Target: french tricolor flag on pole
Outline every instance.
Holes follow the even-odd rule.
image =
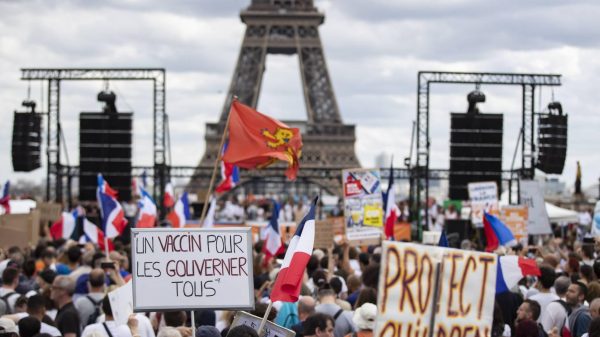
[[[127,220],[125,219],[123,210],[120,204],[116,199],[116,193],[103,178],[102,174],[98,174],[98,178],[97,199],[100,210],[102,227],[105,237],[109,238],[113,238],[121,234],[127,225]]]
[[[313,202],[308,213],[299,224],[293,237],[291,240],[279,273],[277,277],[270,296],[271,301],[296,302],[298,299],[306,266],[311,256],[314,244],[315,228],[315,210],[318,199],[317,196]]]
[[[235,187],[240,180],[239,175],[239,168],[233,164],[227,163],[222,160],[221,163],[221,174],[222,180],[220,184],[215,188],[215,192],[220,193],[229,191]],[[228,146],[228,140],[224,145],[222,151],[223,156]]]
[[[140,199],[138,202],[139,211],[137,219],[136,228],[154,228],[157,216],[157,207],[152,198],[144,188],[138,183],[137,185],[138,191],[139,196],[140,194]]]
[[[168,182],[165,187],[165,190],[163,200],[163,205],[168,208],[174,206],[175,202],[175,197],[174,190],[173,186],[171,182]]]
[[[266,232],[266,241],[263,249],[266,255],[264,264],[267,265],[270,260],[275,256],[279,254],[283,251],[283,246],[279,229],[279,225],[278,220],[280,212],[281,205],[274,200],[272,200],[273,204],[273,208],[271,216]]]
[[[518,283],[524,276],[541,276],[541,273],[534,259],[527,259],[516,256],[499,256],[498,259],[497,270],[496,293],[500,293],[508,291]]]
[[[395,202],[395,198],[393,170],[393,157],[392,159],[392,163],[390,167],[390,173],[388,186],[387,191],[384,195],[383,202],[384,200],[385,219],[384,232],[387,239],[393,239],[394,235],[394,225],[400,213],[398,208]]]
[[[3,187],[2,194],[0,197],[0,204],[4,209],[4,213],[6,214],[10,214],[10,196],[9,192],[10,188],[10,182],[7,180]]]
[[[486,251],[491,252],[498,248],[499,245],[506,246],[513,246],[517,244],[516,240],[509,228],[496,217],[484,211],[483,224],[484,222],[484,231],[486,238]]]
[[[74,232],[75,232],[77,224],[77,219],[78,215],[77,210],[73,210],[71,213],[67,212],[62,212],[61,218],[58,221],[54,222],[50,228],[50,234],[54,240],[63,239],[71,239]]]
[[[190,213],[188,196],[187,192],[184,192],[175,204],[172,212],[168,214],[168,218],[171,222],[173,228],[181,228],[186,225],[186,221],[191,218]]]

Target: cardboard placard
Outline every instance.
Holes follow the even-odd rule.
[[[37,208],[40,212],[40,221],[45,224],[49,222],[52,223],[60,219],[62,211],[62,205],[58,203],[44,202],[37,203]]]
[[[33,210],[28,214],[6,214],[0,215],[0,247],[5,248],[12,246],[26,247],[34,245],[38,242],[39,238],[40,220],[40,214],[39,210]]]
[[[214,309],[254,309],[254,302],[252,241],[250,228],[185,228],[181,229],[171,228],[132,229],[131,251],[132,255],[132,268],[133,306],[135,312],[144,311],[185,310],[209,308]]]
[[[493,318],[495,295],[497,264],[497,258],[495,254],[405,243],[385,241],[383,245],[382,262],[380,272],[376,323],[374,337],[401,337],[428,336],[433,325],[433,336],[489,336]]]
[[[334,242],[334,238],[333,221],[329,220],[317,220],[315,223],[316,226],[315,231],[315,235],[314,248],[321,248],[326,249],[333,246]]]
[[[237,312],[231,325],[231,328],[241,325],[245,325],[250,327],[256,330],[259,328],[262,318],[248,313],[243,311]],[[295,337],[295,331],[283,327],[269,321],[266,321],[263,331],[262,337]]]
[[[502,206],[500,214],[500,219],[511,231],[518,242],[522,242],[528,238],[527,224],[528,222],[528,207],[524,205],[512,205],[508,206]]]

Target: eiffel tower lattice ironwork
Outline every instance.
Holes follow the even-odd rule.
[[[214,162],[218,154],[220,137],[223,133],[229,108],[234,94],[242,103],[256,108],[260,92],[267,54],[277,54],[298,55],[303,92],[307,114],[307,122],[285,122],[291,127],[300,127],[304,143],[299,172],[298,181],[314,183],[335,194],[341,193],[341,169],[360,166],[354,150],[355,136],[355,126],[343,124],[327,68],[318,28],[324,21],[324,14],[318,11],[311,0],[253,0],[250,6],[241,12],[240,17],[246,25],[246,30],[230,87],[218,123],[206,123],[206,150],[190,184],[191,188],[202,189],[207,187]],[[242,183],[261,178],[283,177],[283,165],[276,165],[270,168],[252,171],[242,171],[241,177]],[[325,167],[328,174],[323,174]]]

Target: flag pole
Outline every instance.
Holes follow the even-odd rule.
[[[200,222],[201,226],[203,224],[207,211],[210,200],[210,196],[212,195],[214,183],[216,176],[217,169],[218,165],[222,158],[222,150],[228,131],[228,127],[230,119],[231,111],[231,106],[233,102],[237,100],[237,96],[234,96],[231,103],[229,112],[228,113],[225,125],[218,150],[218,155],[215,161],[208,190],[207,191],[201,215]]]
[[[274,302],[270,301],[267,308],[265,312],[265,314],[261,321],[261,322],[257,331],[259,337],[262,336],[262,333],[268,317],[272,308],[273,303]]]

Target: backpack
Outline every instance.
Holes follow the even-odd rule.
[[[97,301],[99,302],[94,301],[94,300],[91,296],[87,295],[86,298],[94,305],[94,309],[93,313],[89,316],[87,322],[86,321],[86,326],[97,322],[97,320],[102,314],[101,308],[102,300]]]
[[[548,335],[541,324],[539,323],[537,323],[538,327],[538,336],[541,337],[548,337]]]
[[[13,295],[19,295],[18,293],[14,292],[10,292],[0,297],[4,305],[5,309],[3,315],[10,314],[12,314],[12,310],[9,303],[8,299]]]

